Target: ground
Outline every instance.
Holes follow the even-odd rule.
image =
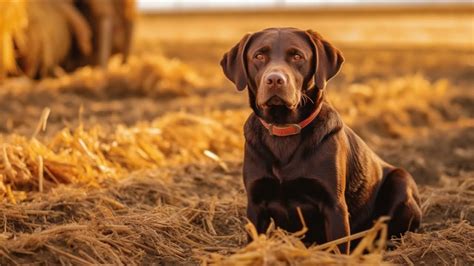
[[[108,71],[86,68],[71,74],[39,81],[14,78],[0,84],[0,139],[3,143],[0,176],[7,188],[0,206],[0,224],[4,225],[0,239],[0,264],[37,262],[54,263],[187,263],[210,262],[226,264],[259,262],[302,263],[342,262],[342,257],[321,254],[315,246],[307,254],[294,237],[276,231],[246,247],[245,194],[242,184],[242,126],[249,111],[246,94],[237,92],[219,70],[219,59],[244,33],[270,26],[288,25],[318,30],[342,51],[346,60],[340,75],[327,86],[327,97],[348,124],[384,159],[411,172],[420,188],[424,218],[419,231],[391,241],[392,249],[380,253],[378,248],[356,258],[362,262],[379,263],[383,260],[402,264],[472,264],[474,260],[474,207],[474,78],[472,40],[472,13],[457,9],[447,11],[432,9],[422,11],[366,11],[357,13],[330,10],[327,14],[314,11],[251,13],[162,14],[141,16],[138,21],[132,58],[125,67],[112,61]]]

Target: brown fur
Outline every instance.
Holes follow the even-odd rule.
[[[344,124],[336,111],[324,99],[324,90],[327,82],[338,73],[344,60],[340,51],[315,32],[288,28],[271,28],[246,36],[222,58],[221,64],[226,75],[241,90],[248,88],[250,105],[253,110],[244,127],[245,139],[244,182],[248,197],[247,216],[261,234],[265,232],[272,218],[276,225],[289,231],[296,231],[303,227],[297,215],[297,207],[300,207],[309,229],[304,239],[307,244],[322,243],[367,229],[380,216],[390,216],[389,235],[397,235],[418,228],[421,218],[417,187],[411,175],[403,169],[392,166],[381,159],[348,127]],[[269,123],[280,124],[297,123],[310,115],[319,105],[323,105],[316,119],[297,135],[282,137],[272,136],[259,120],[263,119]],[[276,86],[272,79],[276,74],[284,79]],[[349,245],[340,245],[341,251],[349,251]]]

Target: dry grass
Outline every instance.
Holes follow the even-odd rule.
[[[83,67],[68,75],[64,73],[58,73],[57,77],[43,79],[38,82],[20,78],[3,81],[1,95],[10,94],[20,97],[31,90],[49,92],[75,92],[100,98],[103,97],[116,97],[122,94],[158,96],[181,96],[189,94],[188,88],[198,88],[203,86],[203,81],[194,70],[179,60],[166,58],[161,55],[154,55],[145,57],[130,57],[127,64],[121,64],[122,60],[121,56],[115,56],[109,62],[108,68],[104,70],[89,66]]]
[[[399,263],[438,261],[439,257],[446,262],[458,261],[468,263],[472,260],[473,229],[460,209],[467,211],[472,205],[472,178],[464,180],[458,190],[454,184],[449,190],[451,196],[445,196],[446,188],[429,188],[429,193],[423,192],[422,204],[428,216],[441,204],[448,209],[460,205],[455,200],[460,197],[468,204],[458,208],[459,212],[439,226],[438,221],[425,221],[421,233],[409,233],[395,243],[399,247],[393,251],[383,252],[384,241],[377,241],[380,232],[385,230],[384,223],[377,223],[375,228],[352,237],[365,237],[360,246],[350,255],[341,255],[327,252],[334,249],[336,242],[306,248],[298,238],[304,231],[294,234],[289,234],[277,228],[270,228],[266,235],[257,236],[250,224],[246,227],[254,241],[245,247],[244,216],[244,194],[234,191],[218,198],[207,192],[204,185],[193,178],[201,173],[209,173],[210,168],[197,165],[193,171],[167,168],[152,171],[138,172],[127,178],[117,181],[110,181],[101,189],[86,189],[82,186],[60,186],[45,194],[36,194],[26,202],[17,205],[3,204],[0,210],[0,222],[5,230],[0,236],[1,263],[13,263],[108,263],[145,264],[151,261],[165,263],[201,263],[225,265],[300,264],[306,265],[344,263],[380,264],[382,259]],[[209,185],[215,185],[221,191],[229,189],[230,181],[221,183],[217,178],[226,179],[222,175],[203,179]]]
[[[222,218],[226,215],[239,216],[236,209],[243,206],[232,204],[229,200],[216,202],[190,197],[179,197],[186,192],[182,188],[162,180],[157,176],[152,175],[148,177],[126,179],[111,185],[105,190],[83,190],[85,188],[61,187],[51,192],[46,199],[39,195],[27,204],[12,206],[4,205],[1,210],[5,231],[0,239],[0,250],[3,254],[1,263],[25,263],[33,261],[55,263],[67,262],[72,263],[88,263],[139,264],[147,261],[178,262],[190,261],[193,250],[216,249],[219,245],[224,252],[227,248],[218,243],[230,239],[239,242],[240,235],[229,236],[217,235],[214,229],[206,229],[203,225],[211,220],[211,227],[215,216]],[[227,222],[227,226],[240,221],[236,219]]]
[[[473,225],[474,221],[474,178],[470,177],[463,180],[451,180],[442,188],[425,187],[422,193],[422,209],[425,220],[420,233],[408,233],[399,239],[395,240],[396,249],[385,254],[385,259],[391,262],[414,265],[416,263],[436,261],[446,264],[468,265],[474,262],[474,229]]]
[[[250,223],[246,225],[246,229],[252,238],[252,242],[234,254],[226,257],[218,254],[211,254],[210,260],[204,260],[204,264],[217,265],[277,265],[296,264],[300,265],[347,264],[358,264],[377,265],[382,262],[382,258],[381,254],[385,246],[385,242],[387,231],[386,218],[381,218],[371,229],[353,235],[349,237],[336,240],[320,245],[312,246],[308,248],[302,243],[300,239],[305,233],[308,228],[302,227],[301,231],[291,234],[271,224],[265,235],[258,235],[254,226]],[[357,239],[361,239],[361,241],[350,254],[342,254],[336,249],[337,245]],[[299,212],[303,225],[305,224],[301,212]]]
[[[45,108],[36,129],[31,138],[15,135],[8,136],[5,140],[0,136],[2,141],[0,165],[0,201],[8,200],[13,203],[20,201],[26,197],[25,191],[46,191],[59,184],[80,183],[87,186],[97,186],[104,180],[117,178],[134,170],[152,168],[167,165],[174,165],[207,159],[220,160],[216,153],[228,156],[237,156],[242,147],[240,130],[234,119],[238,116],[243,123],[245,113],[235,114],[232,119],[223,112],[214,112],[205,117],[182,113],[169,114],[156,121],[140,123],[131,128],[119,125],[111,132],[97,125],[85,131],[81,121],[75,130],[65,129],[59,132],[45,144],[37,140],[36,136],[46,129],[50,108]],[[131,58],[128,64],[122,65],[118,57],[111,61],[108,70],[94,69],[90,67],[85,67],[70,75],[42,80],[36,84],[31,82],[6,81],[4,94],[13,94],[17,97],[32,90],[58,93],[79,91],[100,98],[123,93],[154,96],[184,95],[202,86],[202,80],[186,65],[177,60],[170,60],[160,56],[156,56],[146,59]]]
[[[79,183],[88,186],[97,186],[105,180],[118,178],[131,171],[166,166],[178,166],[184,163],[215,160],[220,160],[219,154],[223,154],[228,158],[234,158],[240,154],[242,149],[241,137],[236,125],[232,123],[237,116],[230,120],[218,122],[213,117],[220,118],[224,117],[226,113],[216,112],[207,117],[201,117],[182,113],[170,114],[154,122],[148,123],[141,123],[132,128],[118,126],[115,132],[110,134],[99,126],[86,130],[80,127],[73,131],[66,129],[60,132],[48,143],[44,144],[33,138],[29,139],[21,136],[10,136],[8,141],[2,145],[2,156],[0,162],[0,196],[3,201],[8,199],[12,204],[25,198],[24,191],[46,191],[59,184]],[[245,116],[241,115],[241,121]]]
[[[333,104],[343,116],[346,123],[353,126],[362,125],[367,128],[360,134],[376,131],[379,135],[383,135],[393,137],[409,137],[419,133],[420,128],[427,125],[431,125],[445,120],[446,115],[443,111],[443,105],[446,103],[447,91],[450,85],[448,81],[444,79],[431,82],[421,75],[414,75],[382,80],[380,79],[372,79],[362,83],[353,83],[349,85],[343,93],[330,91],[329,98]]]

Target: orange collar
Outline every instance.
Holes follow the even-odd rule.
[[[316,118],[320,111],[322,106],[322,104],[320,104],[311,115],[299,123],[297,124],[276,125],[269,123],[265,122],[263,119],[259,118],[259,119],[262,124],[269,132],[272,136],[281,136],[279,137],[295,135],[300,133],[302,129],[306,127],[308,125]]]

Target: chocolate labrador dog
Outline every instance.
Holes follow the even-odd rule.
[[[338,73],[344,60],[341,52],[315,32],[289,28],[272,28],[245,35],[240,42],[224,55],[221,64],[226,77],[234,83],[239,91],[248,88],[249,101],[253,112],[245,123],[245,155],[243,168],[244,182],[248,197],[247,216],[261,234],[265,232],[272,218],[277,226],[292,232],[300,230],[303,226],[297,212],[299,206],[308,228],[303,240],[308,244],[326,242],[370,228],[379,216],[391,216],[388,227],[389,235],[397,235],[418,228],[421,220],[421,213],[417,187],[411,175],[403,169],[392,166],[381,159],[348,127],[344,124],[335,109],[324,99],[326,83]],[[338,246],[344,252],[349,250],[349,243]]]

